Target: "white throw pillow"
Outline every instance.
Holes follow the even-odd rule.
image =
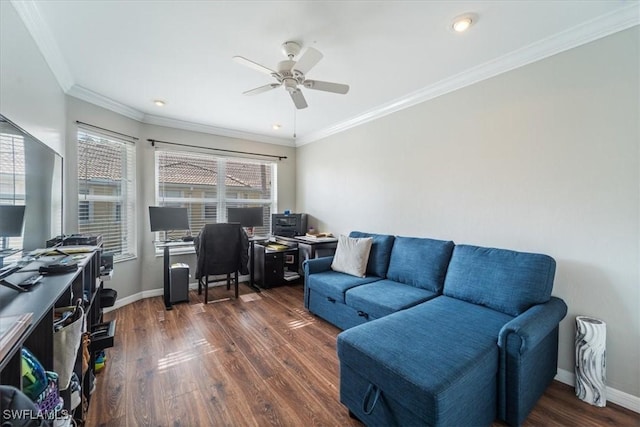
[[[372,238],[351,238],[343,235],[339,235],[338,243],[331,267],[332,270],[359,277],[365,277],[365,274],[369,255],[372,244]]]

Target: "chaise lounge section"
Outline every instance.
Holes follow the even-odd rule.
[[[566,314],[567,307],[562,300],[551,296],[556,261],[545,255],[465,245],[455,245],[451,242],[430,239],[400,237],[354,232],[349,237],[373,239],[365,278],[359,278],[331,270],[331,258],[308,260],[305,265],[305,307],[344,330],[338,337],[338,354],[340,361],[340,398],[352,414],[368,425],[489,425],[496,417],[512,425],[521,425],[557,372],[558,323]]]

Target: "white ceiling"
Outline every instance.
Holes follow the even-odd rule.
[[[65,92],[146,122],[293,145],[294,122],[299,145],[592,40],[638,24],[639,1],[567,1],[153,1],[72,1],[13,1]],[[254,96],[243,96],[242,92],[274,81],[271,77],[233,62],[233,55],[241,55],[273,69],[284,58],[280,45],[289,39],[314,48],[325,54],[319,64],[306,74],[308,78],[349,84],[351,88],[347,96],[303,89],[309,107],[294,114],[294,105],[283,87]],[[460,35],[450,30],[452,18],[471,11],[480,18],[469,31]],[[166,99],[166,107],[154,106],[153,99]],[[272,130],[274,122],[282,125],[281,130]]]

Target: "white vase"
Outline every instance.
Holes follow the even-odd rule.
[[[577,398],[595,406],[602,407],[606,406],[606,323],[601,320],[585,316],[576,316],[576,334],[575,341],[576,363],[575,369],[576,381],[575,389]]]

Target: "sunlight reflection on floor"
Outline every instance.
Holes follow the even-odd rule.
[[[158,369],[161,371],[166,370],[182,363],[190,361],[196,358],[199,358],[203,355],[215,352],[219,350],[212,347],[211,344],[203,338],[194,342],[192,348],[185,350],[170,353],[158,360]]]

